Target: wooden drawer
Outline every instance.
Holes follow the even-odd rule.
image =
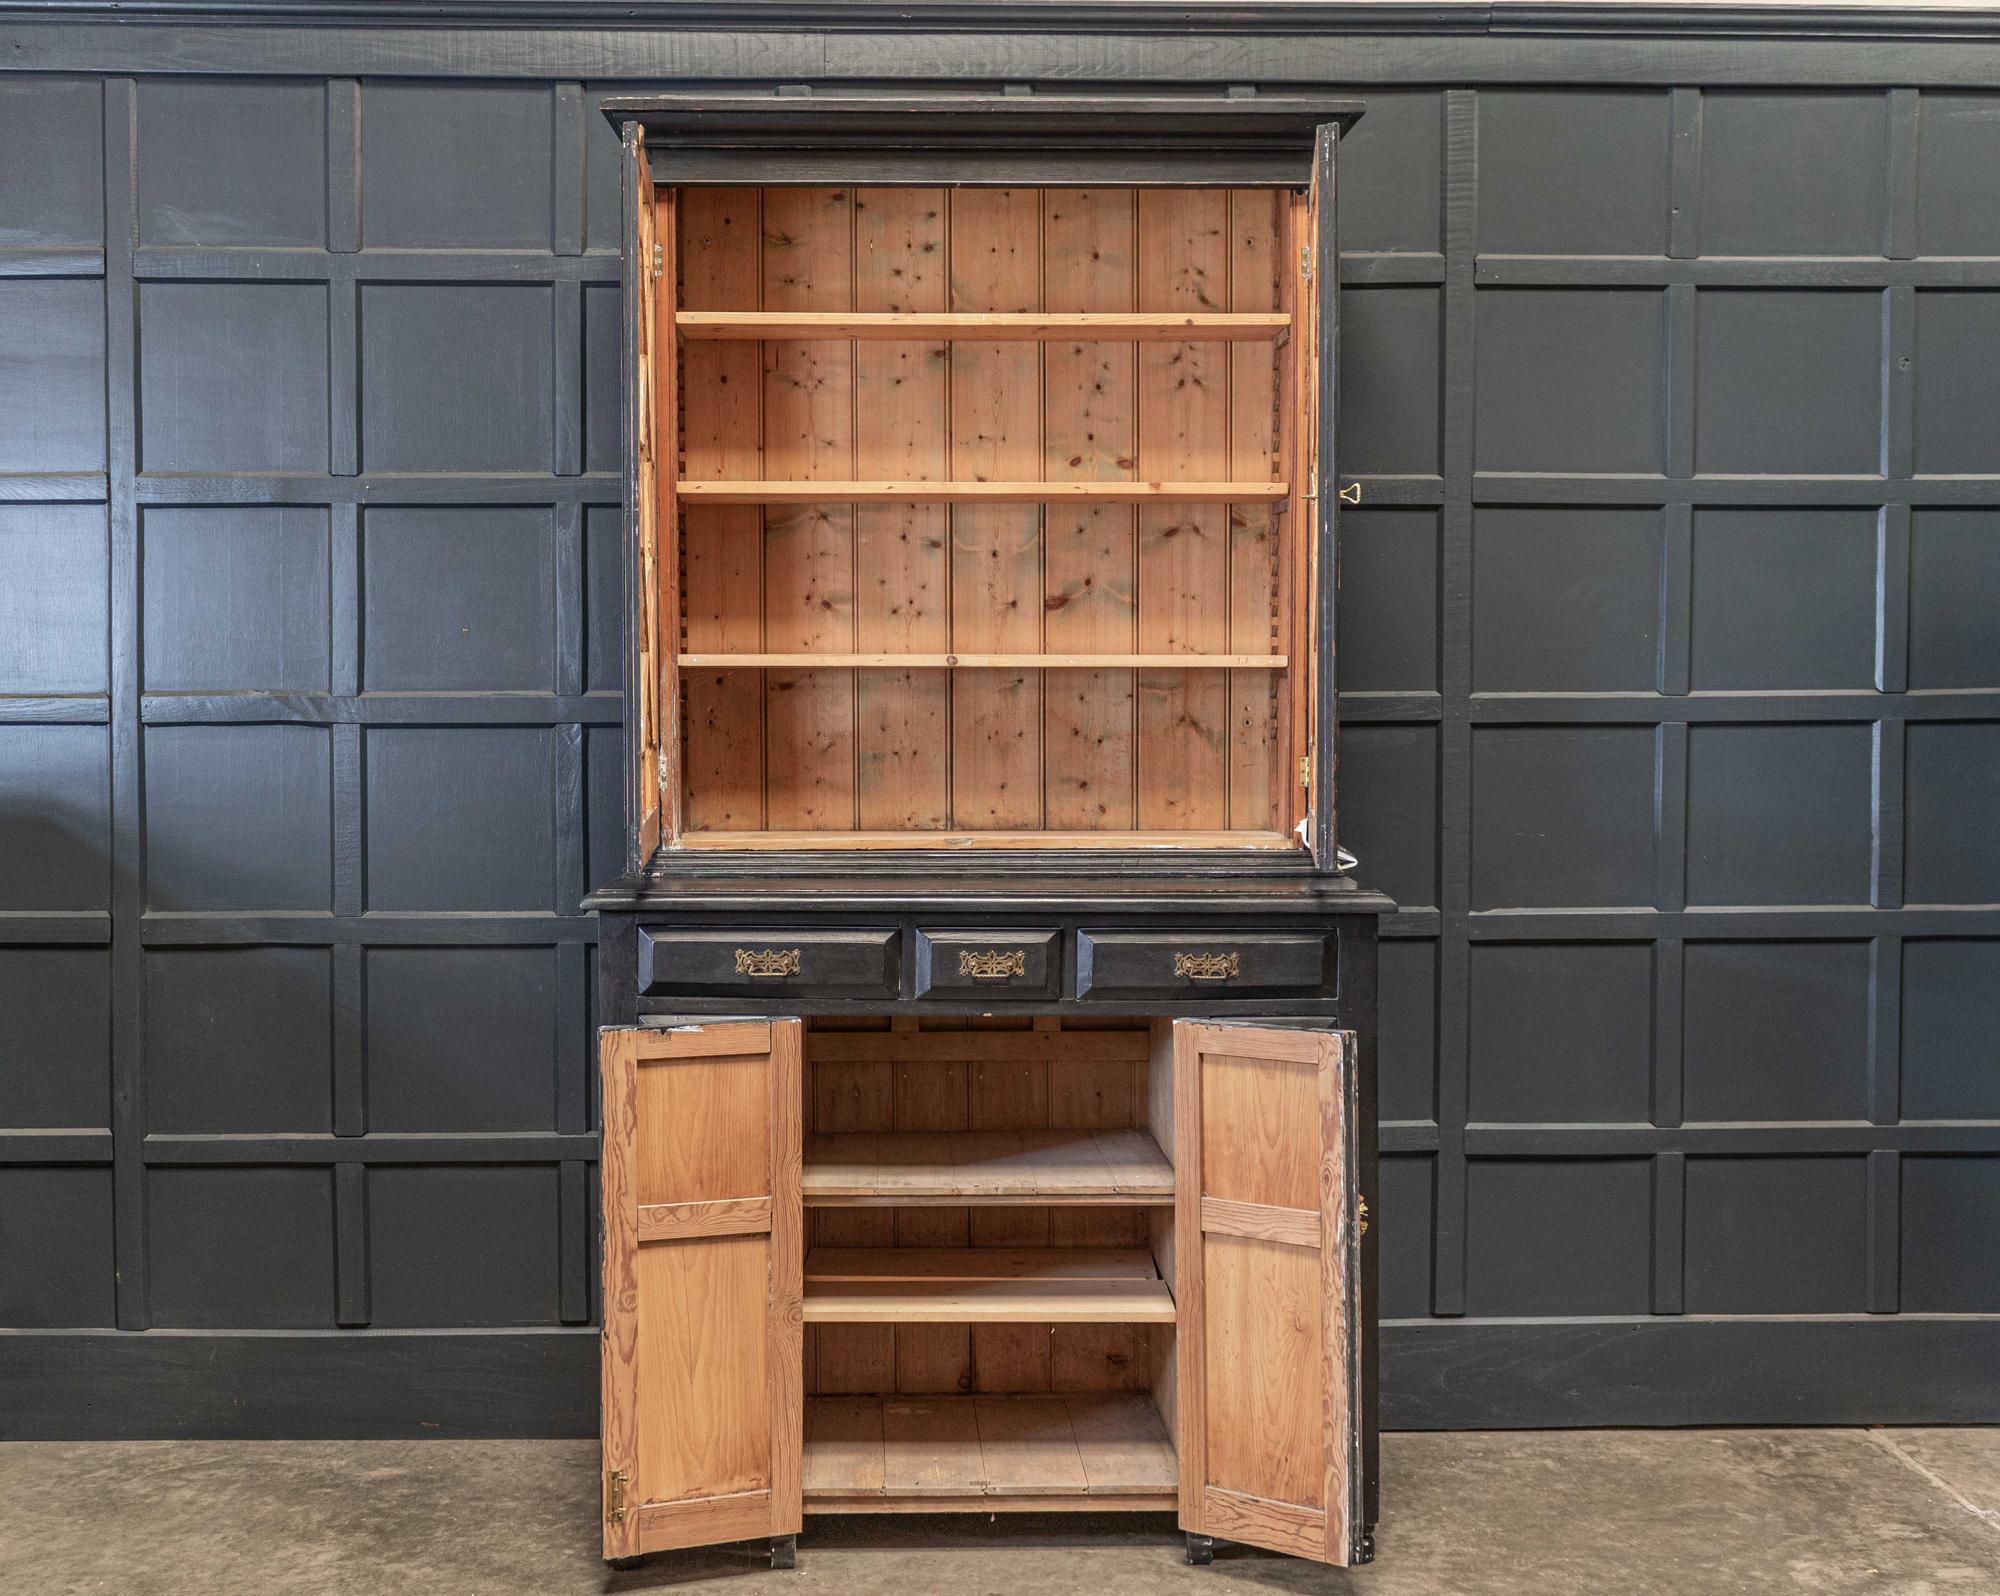
[[[1061,933],[1054,929],[1012,929],[1003,931],[941,928],[916,931],[916,992],[919,997],[1043,999],[1054,997],[1059,990]]]
[[[1330,995],[1334,992],[1333,936],[1325,932],[1105,931],[1079,931],[1077,996],[1093,1000],[1120,1000],[1261,997],[1309,998]]]
[[[899,932],[892,927],[849,929],[779,927],[737,930],[641,929],[639,936],[639,995],[646,997],[689,995],[755,996],[794,993],[812,997],[896,999],[900,994]]]

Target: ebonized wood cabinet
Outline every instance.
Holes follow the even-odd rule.
[[[774,93],[611,104],[627,149],[629,861],[597,894],[603,1107],[605,1556],[767,1536],[784,1564],[807,1512],[1175,1508],[1196,1561],[1221,1537],[1344,1565],[1370,1557],[1376,1495],[1373,1306],[1375,924],[1389,904],[1340,872],[1334,805],[1335,556],[1332,175],[1347,104],[1285,97],[843,96]]]

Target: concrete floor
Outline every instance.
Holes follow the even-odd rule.
[[[841,1592],[848,1596],[1124,1596],[1128,1593],[1354,1592],[1358,1596],[1785,1592],[1987,1596],[2000,1590],[2000,1430],[1564,1432],[1386,1436],[1385,1515],[1377,1564],[1349,1575],[1241,1548],[1220,1548],[1212,1568],[1188,1568],[1168,1517],[808,1519],[794,1573],[771,1573],[750,1548],[667,1555],[631,1573],[609,1574],[595,1553],[597,1447],[574,1442],[0,1444],[0,1592],[20,1596],[112,1591],[122,1596],[375,1596],[649,1591]]]

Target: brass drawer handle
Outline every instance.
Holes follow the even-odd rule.
[[[996,950],[983,951],[961,950],[958,955],[958,973],[962,977],[980,980],[1004,979],[1010,976],[1026,977],[1025,950]]]
[[[735,950],[735,970],[738,975],[757,977],[780,977],[800,974],[801,968],[801,950],[756,950],[740,948]]]
[[[1178,953],[1174,955],[1173,972],[1176,979],[1207,981],[1229,980],[1238,977],[1241,972],[1240,954],[1234,952],[1224,953]]]

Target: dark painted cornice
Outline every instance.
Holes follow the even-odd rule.
[[[1206,35],[1347,33],[1711,38],[1868,37],[1930,39],[2000,39],[2000,6],[1876,4],[1709,4],[1691,0],[1631,4],[1608,0],[1203,0],[1177,4],[1151,0],[0,0],[0,21],[104,21],[311,26],[453,27],[711,30],[1010,32],[1152,35],[1198,33]]]

